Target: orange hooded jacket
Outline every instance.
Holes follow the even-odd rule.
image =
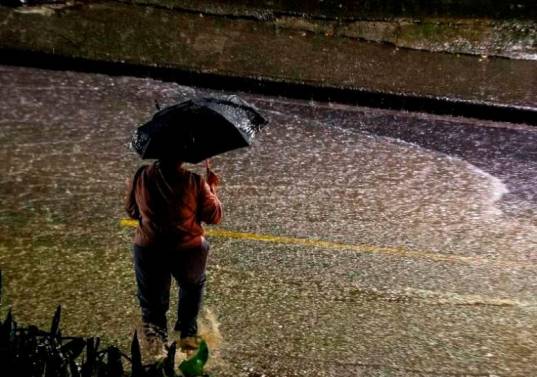
[[[222,204],[204,178],[199,175],[182,168],[178,170],[174,167],[167,167],[158,162],[154,162],[138,169],[129,187],[126,200],[126,211],[131,218],[139,221],[134,238],[134,243],[139,246],[146,247],[169,247],[179,249],[200,247],[204,239],[204,231],[201,223],[214,224],[220,223],[222,216]]]

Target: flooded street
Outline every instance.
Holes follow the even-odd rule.
[[[211,252],[205,306],[215,315],[223,341],[212,360],[210,371],[217,376],[537,376],[537,185],[537,129],[521,125],[506,124],[241,94],[246,100],[256,105],[271,121],[251,147],[214,158],[213,167],[222,178],[220,194],[226,212],[221,226],[210,227]],[[127,349],[139,316],[130,248],[133,229],[122,225],[125,182],[142,162],[127,148],[134,128],[153,114],[155,100],[164,106],[196,96],[222,93],[145,79],[0,66],[0,169],[0,267],[6,280],[1,315],[12,304],[16,321],[47,327],[57,304],[64,305],[63,334],[101,336],[104,341]],[[176,321],[171,309],[168,321]]]

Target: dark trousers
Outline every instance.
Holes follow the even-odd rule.
[[[179,300],[175,330],[181,332],[181,337],[193,336],[197,334],[197,317],[201,306],[205,281],[205,272],[209,247],[205,240],[201,248],[178,250],[165,248],[143,247],[134,245],[133,251],[135,272],[138,291],[138,296],[144,324],[154,327],[165,336],[167,332],[167,323],[166,314],[169,308],[169,301],[171,277],[175,279],[179,287]]]

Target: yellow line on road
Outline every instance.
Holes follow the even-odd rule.
[[[340,250],[352,251],[359,253],[379,254],[396,256],[408,258],[425,259],[435,261],[441,261],[474,264],[492,264],[497,266],[512,267],[535,267],[535,263],[520,261],[491,259],[473,256],[451,255],[444,255],[430,252],[409,250],[401,247],[382,247],[370,245],[359,245],[342,243],[312,239],[300,238],[234,231],[216,228],[206,229],[206,234],[212,237],[256,241],[286,245],[306,246],[319,249]],[[139,223],[135,220],[127,219],[121,219],[120,225],[126,227],[136,227]]]

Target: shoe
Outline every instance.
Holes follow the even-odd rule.
[[[165,329],[156,326],[148,323],[143,323],[143,335],[141,339],[141,344],[142,350],[144,354],[152,357],[157,356],[163,354],[167,340],[167,334]]]
[[[199,336],[195,335],[196,336],[191,336],[183,337],[180,339],[179,344],[181,350],[189,355],[189,356],[197,351],[199,347],[202,340],[203,339]]]
[[[152,324],[147,323],[143,323],[143,331],[144,335],[147,340],[158,340],[164,343],[166,343],[167,339],[167,333],[166,329]]]

